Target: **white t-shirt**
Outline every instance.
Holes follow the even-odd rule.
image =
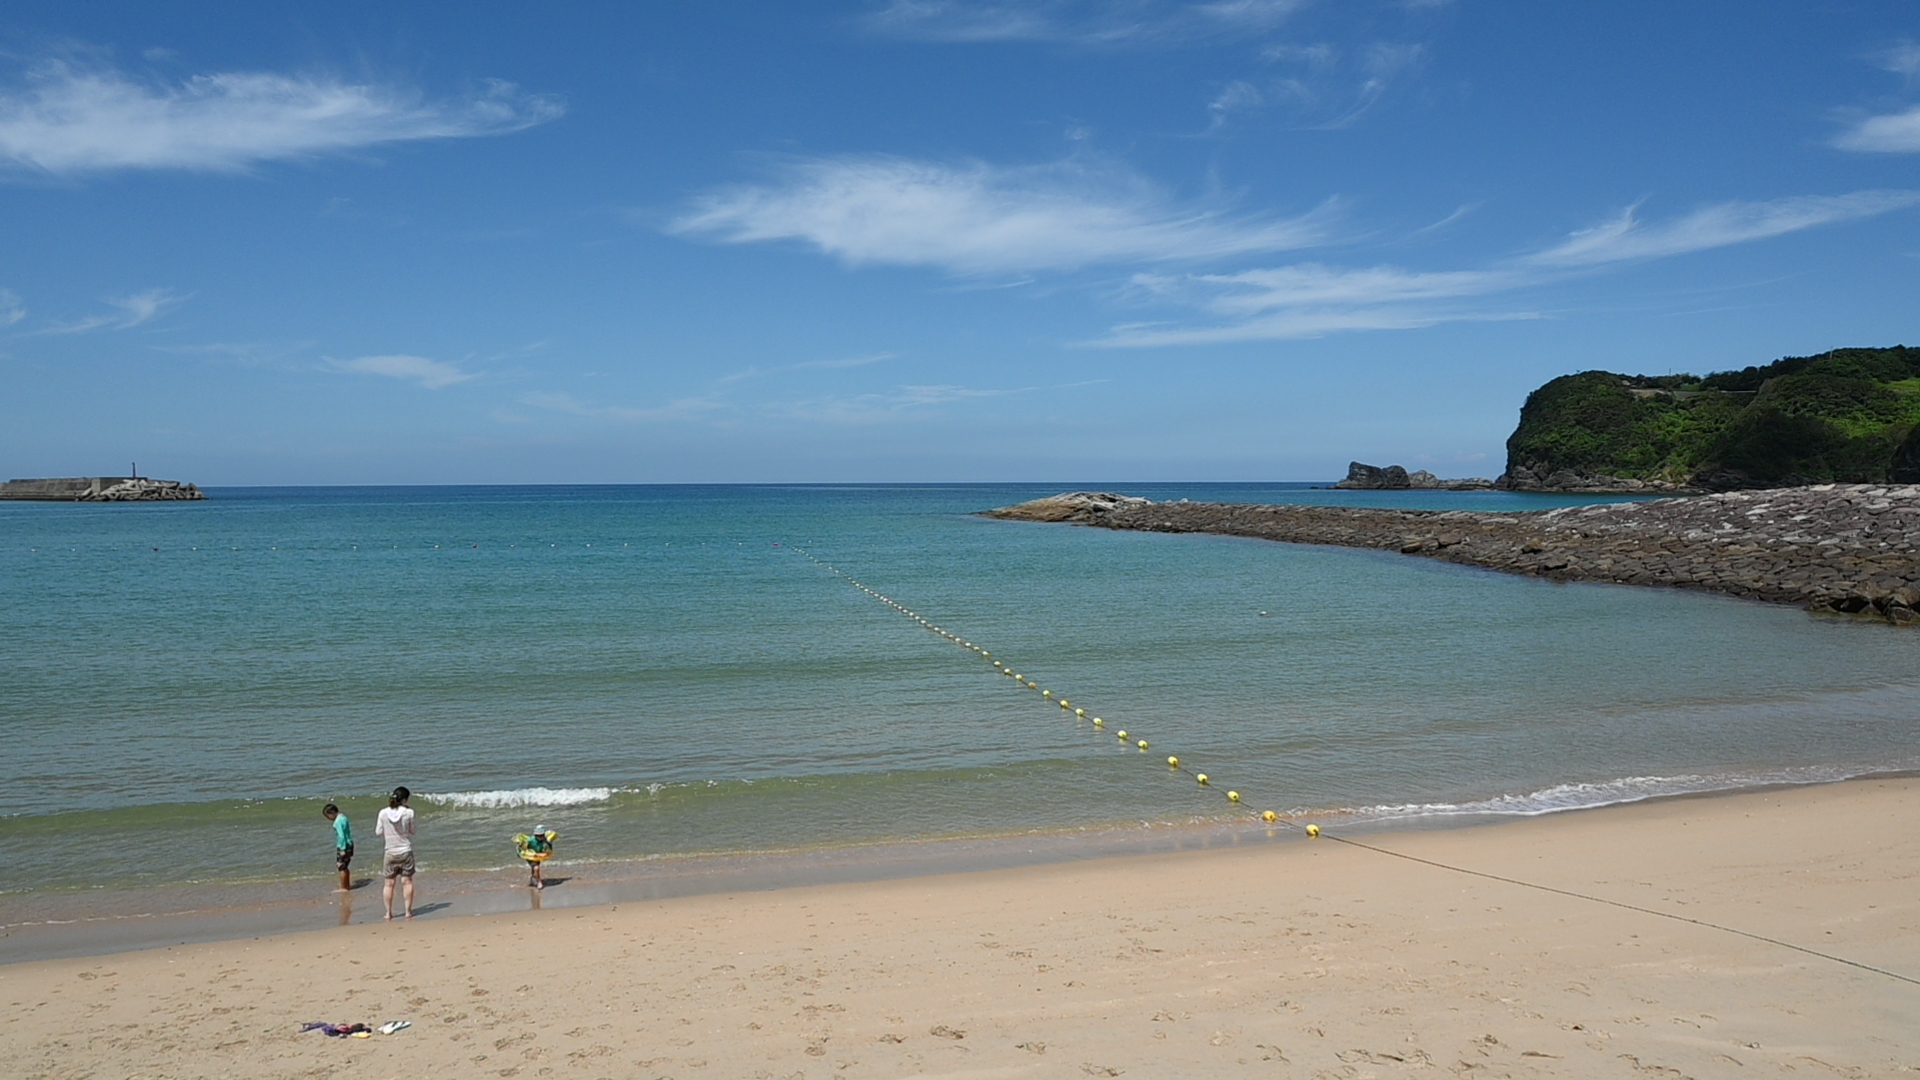
[[[378,815],[375,833],[383,839],[386,853],[401,854],[411,851],[415,828],[415,813],[409,806],[383,808]]]

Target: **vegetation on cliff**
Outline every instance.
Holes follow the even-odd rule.
[[[1531,394],[1522,409],[1520,423],[1508,442],[1508,474],[1516,486],[1582,486],[1583,481],[1613,478],[1723,490],[1831,482],[1864,483],[1920,481],[1920,348],[1851,348],[1700,377],[1689,375],[1641,376],[1592,371],[1555,378]]]

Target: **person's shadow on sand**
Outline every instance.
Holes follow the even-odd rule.
[[[447,909],[453,905],[449,902],[437,902],[430,904],[416,907],[413,913],[415,917]]]

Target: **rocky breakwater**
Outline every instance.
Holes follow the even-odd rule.
[[[205,494],[193,484],[139,477],[80,477],[76,478],[15,479],[0,485],[0,500],[64,501],[76,502],[186,501],[205,500]]]
[[[1552,579],[1697,589],[1828,612],[1878,617],[1903,626],[1920,622],[1920,486],[1825,484],[1640,502],[1503,513],[1314,506],[1160,502],[1107,493],[1073,492],[986,512],[987,517],[1080,524],[1113,529],[1234,535],[1289,542],[1383,549],[1483,568]]]

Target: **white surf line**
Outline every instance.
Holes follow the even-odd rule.
[[[1600,904],[1706,928],[1773,945],[1918,986],[1920,979],[1879,967],[1768,936],[1717,923],[1616,900],[1463,867],[1370,845],[1356,840],[1324,832],[1317,823],[1301,825],[1270,809],[1257,814],[1265,824],[1281,824],[1300,830],[1310,838],[1323,838],[1352,847],[1465,875]],[[1088,717],[1085,708],[1077,708],[995,659],[987,649],[939,626],[896,601],[800,548],[793,550],[915,622],[923,628],[990,661],[995,669],[1027,688],[1039,691],[1044,699],[1052,700],[1078,720]],[[1209,774],[1192,772],[1176,755],[1167,759],[1170,771],[1190,773],[1200,786],[1212,787]],[[1251,813],[1236,789],[1226,791],[1229,802]],[[1105,721],[1098,716],[1090,717],[1094,730],[1104,729]],[[1135,734],[1120,729],[1116,734],[1123,745]],[[1136,744],[1141,753],[1149,751],[1150,741],[1141,737]]]

